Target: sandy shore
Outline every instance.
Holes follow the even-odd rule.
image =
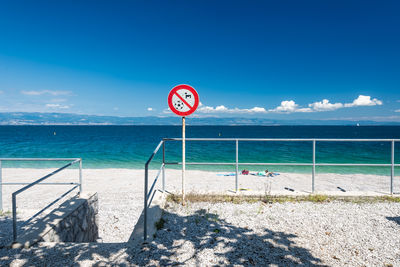
[[[131,206],[138,202],[142,205],[138,198],[143,198],[144,178],[144,170],[128,169],[83,169],[83,191],[99,192],[100,201],[104,201],[104,205],[115,200],[115,204]],[[317,173],[315,179],[315,193],[338,195],[377,195],[390,194],[390,176],[356,174]],[[287,173],[281,173],[273,177],[265,177],[250,175],[239,175],[239,194],[311,194],[312,184],[311,174]],[[226,176],[230,172],[218,172],[190,170],[186,174],[185,189],[187,193],[218,194],[235,194],[235,176]],[[51,200],[55,199],[70,188],[70,185],[37,185],[17,196],[18,209],[34,209],[43,208]],[[3,182],[31,182],[49,173],[55,169],[36,169],[8,168],[3,170]],[[181,177],[181,170],[166,169],[165,188],[170,193],[181,193],[182,186]],[[44,181],[48,182],[79,182],[78,169],[67,169]],[[3,207],[4,211],[11,210],[11,194],[22,186],[3,185]],[[396,176],[393,181],[395,195],[400,193],[400,177]],[[149,187],[151,186],[158,171],[149,170]],[[155,188],[161,188],[162,180],[161,174]],[[117,201],[120,197],[125,195],[124,201]]]
[[[128,169],[83,169],[83,191],[99,192],[99,198],[104,205],[133,206],[137,203],[143,205],[139,199],[143,197],[144,179],[144,170]],[[390,193],[390,176],[356,174],[345,174],[317,173],[315,180],[315,193],[338,195],[381,195]],[[311,194],[312,184],[311,174],[287,173],[281,173],[273,177],[265,177],[250,175],[239,175],[239,194]],[[218,194],[235,194],[235,176],[226,176],[230,172],[218,172],[190,170],[186,174],[185,189],[187,193]],[[69,189],[72,185],[37,185],[17,196],[18,209],[40,209]],[[37,169],[3,168],[3,182],[31,182],[53,171],[55,169]],[[166,169],[165,188],[170,193],[181,193],[182,186],[181,177],[181,170]],[[67,169],[44,181],[48,182],[70,182],[75,183],[79,181],[78,169]],[[11,210],[11,194],[22,186],[3,185],[3,207],[4,211]],[[396,176],[394,180],[394,190],[396,194],[400,193],[400,177]],[[153,182],[158,170],[149,170],[149,189]],[[162,180],[161,173],[155,188],[161,188]],[[125,196],[123,201],[118,198]]]

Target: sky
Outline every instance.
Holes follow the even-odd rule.
[[[201,105],[192,116],[239,117],[254,117],[280,119],[363,119],[400,121],[400,1],[181,1],[39,1],[2,1],[0,11],[0,112],[60,112],[99,115],[126,116],[175,116],[168,110],[167,99],[169,91],[178,84],[189,84],[199,92]]]

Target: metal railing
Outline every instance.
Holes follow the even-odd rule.
[[[13,241],[16,242],[17,236],[17,219],[16,215],[17,207],[16,199],[17,195],[36,185],[74,185],[74,186],[54,201],[38,212],[31,217],[26,223],[28,222],[52,205],[72,191],[77,188],[79,189],[79,195],[82,191],[82,158],[0,158],[0,211],[4,210],[3,209],[2,204],[2,186],[5,185],[25,185],[25,186],[16,191],[12,193],[12,205],[13,227]],[[2,161],[71,161],[71,162],[40,178],[33,182],[29,183],[24,182],[24,183],[11,182],[3,183],[2,180]],[[49,178],[59,172],[77,163],[79,163],[79,182],[77,183],[69,182],[71,183],[41,183],[45,180]]]
[[[312,167],[312,179],[311,192],[315,194],[315,188],[316,166],[361,166],[384,167],[391,167],[390,178],[390,194],[393,194],[393,190],[394,168],[400,166],[400,164],[395,164],[395,142],[400,142],[400,139],[353,139],[311,138],[293,138],[289,139],[279,138],[186,138],[185,141],[218,141],[235,142],[235,162],[185,162],[186,165],[235,165],[235,191],[238,192],[239,178],[239,165],[252,165],[275,166],[308,166]],[[387,142],[391,143],[391,163],[385,164],[345,163],[316,163],[316,148],[317,142]],[[312,163],[273,163],[269,162],[265,163],[259,163],[239,162],[239,142],[255,142],[253,141],[264,142],[308,142],[312,143]],[[151,204],[152,198],[150,198],[160,174],[162,171],[162,191],[165,192],[165,169],[166,165],[181,165],[181,162],[165,162],[165,145],[167,141],[182,141],[182,138],[164,138],[158,145],[146,163],[145,166],[144,219],[144,240],[147,240],[147,207]],[[162,152],[162,162],[161,167],[153,183],[149,192],[148,191],[148,167],[150,163],[159,150],[161,146],[163,147]]]
[[[162,174],[162,190],[164,193],[165,189],[165,142],[163,139],[157,146],[148,160],[145,164],[145,171],[144,192],[144,232],[143,230],[144,236],[144,240],[148,239],[147,238],[147,212],[155,193],[154,189],[160,174],[161,172]],[[162,145],[163,149],[163,161],[150,189],[149,191],[148,189],[148,175],[149,165],[152,160],[159,150]]]

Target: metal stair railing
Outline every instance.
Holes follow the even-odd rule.
[[[78,187],[79,195],[82,191],[82,158],[0,158],[0,211],[4,210],[3,209],[2,204],[2,186],[5,185],[25,185],[25,186],[16,191],[12,193],[12,205],[13,227],[13,242],[16,242],[17,238],[17,219],[16,215],[17,211],[17,204],[16,199],[17,195],[23,192],[36,185],[73,185],[73,187],[66,192],[61,196],[31,217],[25,224],[31,220],[66,195],[71,192]],[[31,183],[22,183],[12,182],[2,183],[2,161],[72,161],[67,164],[44,176]],[[42,182],[65,169],[77,163],[79,163],[79,183],[42,183]]]

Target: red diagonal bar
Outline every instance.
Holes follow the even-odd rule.
[[[175,92],[175,95],[179,96],[177,97],[181,99],[179,100],[182,100],[184,103],[185,104],[191,109],[194,108],[185,100],[184,99],[182,96],[180,96],[178,92]]]

